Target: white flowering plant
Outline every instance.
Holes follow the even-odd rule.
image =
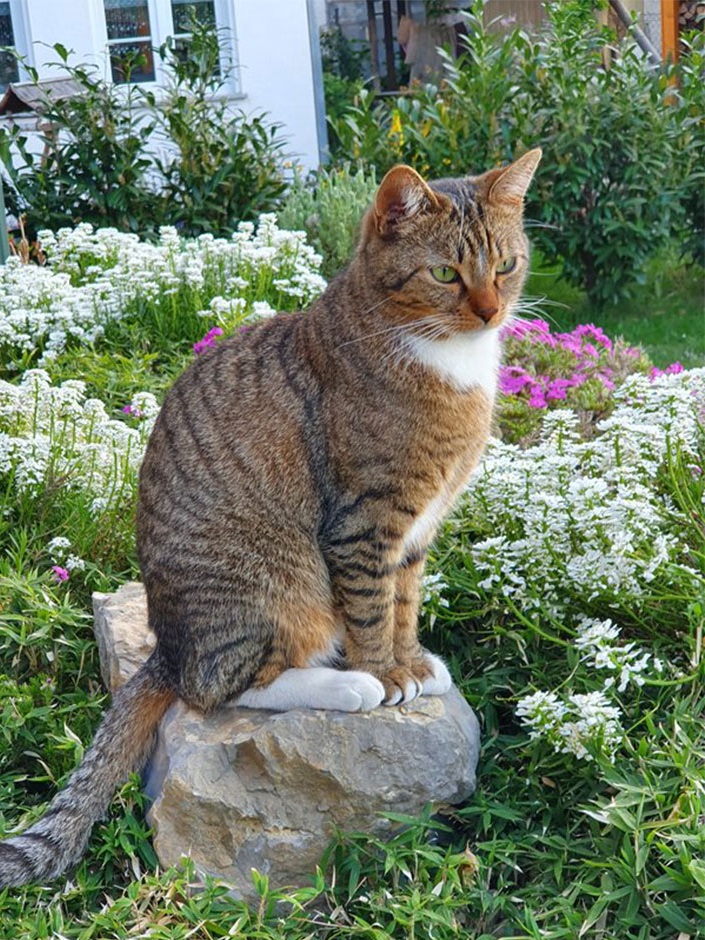
[[[46,265],[39,267],[11,258],[0,284],[0,366],[5,373],[24,368],[31,362],[46,366],[68,349],[101,342],[125,353],[142,344],[169,354],[173,344],[187,347],[200,339],[209,323],[230,329],[257,315],[306,307],[326,286],[319,272],[321,259],[306,242],[304,233],[279,230],[274,215],[262,215],[257,226],[243,221],[230,238],[218,238],[205,234],[196,239],[181,239],[173,227],[162,227],[158,243],[144,242],[135,235],[81,224],[74,229],[39,232]]]
[[[703,638],[705,623],[705,368],[625,375],[613,390],[607,418],[586,427],[581,413],[563,405],[543,410],[539,439],[523,447],[495,439],[433,550],[425,617],[430,639],[448,656],[464,693],[481,715],[486,745],[481,770],[487,785],[457,814],[474,853],[485,861],[485,884],[493,887],[474,908],[521,924],[516,936],[599,937],[615,940],[698,935],[705,920],[705,831],[705,712]],[[501,897],[527,905],[527,919],[508,914]]]
[[[98,555],[92,560],[106,563],[117,554],[122,562],[133,540],[132,521],[137,475],[148,435],[159,408],[152,393],[141,393],[128,407],[140,416],[133,424],[110,416],[101,400],[87,397],[84,382],[75,379],[54,385],[45,370],[26,370],[17,384],[0,381],[0,512],[5,526],[31,526],[41,520],[43,526],[54,524],[59,531],[71,531],[83,549]],[[66,580],[70,571],[83,571],[87,565],[83,557],[65,550],[71,546],[66,536],[54,536],[47,548],[55,579]]]

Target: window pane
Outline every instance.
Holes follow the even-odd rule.
[[[110,57],[111,62],[112,78],[115,83],[125,83],[128,79],[128,70],[125,63],[129,63],[129,82],[134,83],[155,80],[153,53],[151,43],[147,42],[140,43],[113,43],[110,48],[111,52]]]
[[[175,33],[190,33],[189,22],[193,15],[199,22],[215,25],[216,20],[214,6],[214,0],[178,0],[171,0],[173,23]]]
[[[121,40],[140,37],[148,38],[151,34],[147,0],[104,0],[108,36],[108,40]]]
[[[148,4],[147,0],[104,0],[108,41],[113,82],[123,83],[128,80],[132,82],[154,81],[155,75]]]
[[[9,2],[0,2],[0,45],[10,46],[14,46],[14,34],[12,25],[12,21]]]
[[[0,91],[4,90],[9,83],[18,81],[19,76],[17,60],[11,52],[5,51],[0,51]],[[0,46],[14,46],[15,41],[9,2],[0,2]]]

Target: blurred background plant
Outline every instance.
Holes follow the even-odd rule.
[[[354,171],[348,163],[336,168],[323,168],[306,179],[299,173],[295,175],[288,192],[277,212],[278,221],[284,229],[305,231],[309,241],[323,257],[322,273],[329,279],[349,261],[355,247],[363,214],[371,204],[378,184],[375,168],[366,169],[360,166]]]
[[[445,74],[438,84],[415,84],[396,96],[376,97],[370,89],[360,89],[347,111],[330,119],[337,141],[336,161],[352,161],[384,171],[396,162],[408,162],[429,178],[465,174],[509,160],[531,146],[542,145],[545,155],[527,202],[535,241],[548,263],[560,263],[563,279],[586,291],[592,304],[603,307],[629,297],[644,279],[647,263],[675,238],[684,244],[687,261],[702,260],[702,154],[705,148],[703,113],[703,64],[705,33],[693,32],[677,65],[650,66],[630,33],[620,40],[593,17],[600,0],[567,0],[546,3],[547,25],[532,35],[521,30],[495,31],[484,24],[482,2],[475,3],[465,17],[467,33],[460,56],[445,55]]]
[[[144,92],[144,99],[158,135],[163,138],[162,157],[154,156],[154,165],[159,175],[159,218],[178,227],[183,235],[196,235],[206,231],[218,236],[231,234],[239,221],[252,219],[259,213],[271,210],[285,189],[281,152],[284,145],[279,125],[269,123],[264,117],[249,117],[233,111],[219,94],[229,79],[230,66],[221,61],[219,30],[203,20],[192,18],[184,26],[190,34],[188,46],[172,38],[158,50],[169,79],[166,93]]]

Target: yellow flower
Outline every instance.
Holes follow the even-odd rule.
[[[402,136],[403,132],[402,126],[401,119],[399,112],[395,110],[393,113],[392,121],[389,133],[389,136],[398,135]]]

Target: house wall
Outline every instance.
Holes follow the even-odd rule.
[[[318,166],[320,153],[307,0],[217,0],[218,21],[229,28],[234,41],[238,80],[233,91],[233,104],[247,113],[267,112],[270,121],[283,125],[281,132],[287,143],[286,150],[293,160],[308,168]],[[38,70],[41,78],[58,78],[61,72],[50,65],[57,57],[51,46],[59,42],[76,54],[70,61],[99,64],[108,78],[107,41],[102,0],[25,0],[20,9],[29,48],[19,50],[28,53],[29,60]],[[150,1],[150,16],[153,42],[158,45],[170,32],[169,26],[158,19],[160,10],[168,9],[168,4]]]

